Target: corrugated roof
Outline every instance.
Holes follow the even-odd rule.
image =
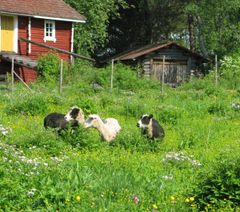
[[[166,48],[173,45],[178,47],[178,48],[182,49],[187,52],[194,56],[199,58],[207,62],[208,60],[208,59],[197,53],[192,51],[187,48],[180,45],[174,42],[167,42],[169,43],[161,44],[153,44],[147,45],[136,49],[130,50],[129,50],[126,52],[124,52],[112,58],[112,59],[117,60],[128,60],[135,59],[137,58],[145,55],[151,53],[160,49]]]
[[[62,19],[68,21],[79,22],[83,22],[87,19],[85,17],[81,15],[75,10],[67,4],[62,0],[42,0],[44,1],[38,0],[0,0],[0,13],[7,14],[12,14],[30,16],[34,17],[35,16],[46,17],[58,19]]]

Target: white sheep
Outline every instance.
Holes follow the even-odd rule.
[[[84,122],[84,126],[85,128],[89,128],[91,127],[95,128],[99,131],[101,135],[104,140],[109,142],[113,140],[121,130],[121,127],[116,119],[112,118],[108,118],[104,120],[101,119],[98,115],[92,114],[91,114],[88,119]]]

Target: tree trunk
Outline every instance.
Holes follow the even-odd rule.
[[[192,15],[188,15],[188,24],[189,38],[190,50],[194,51],[196,50],[195,39],[194,32],[193,21],[193,17]]]
[[[198,14],[197,17],[197,22],[198,34],[198,38],[201,51],[206,58],[208,56],[208,52],[206,46],[203,33],[202,32],[202,20],[200,16]]]

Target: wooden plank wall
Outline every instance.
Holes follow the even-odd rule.
[[[26,67],[22,67],[18,66],[18,70],[17,72],[19,75],[24,81],[24,82],[28,83],[32,82],[36,80],[38,76],[37,71],[34,70]]]
[[[144,76],[149,77],[154,77],[154,70],[152,69],[157,69],[155,68],[161,69],[161,65],[160,64],[163,59],[163,56],[165,56],[166,61],[168,64],[165,71],[171,71],[171,74],[166,74],[165,72],[165,79],[171,83],[180,82],[184,80],[188,80],[190,77],[191,70],[196,70],[197,68],[197,60],[188,53],[181,49],[175,48],[167,49],[161,49],[153,54],[150,54],[145,57],[142,62],[143,72],[144,72]],[[160,62],[158,66],[153,67],[154,61],[156,61]],[[156,77],[161,81],[160,76]],[[174,64],[171,65],[171,60]],[[176,74],[175,75],[177,76],[170,76],[172,75]],[[179,60],[179,65],[177,65],[177,64]],[[181,64],[185,62],[185,65]]]
[[[70,22],[66,22],[56,21],[56,42],[50,41],[44,42],[44,20],[42,19],[34,19],[33,17],[32,22],[32,40],[40,43],[69,51],[71,51],[71,24]],[[32,52],[30,56],[33,59],[37,59],[39,55],[44,54],[45,54],[50,50],[36,45],[32,45]],[[70,59],[69,55],[58,53],[59,56],[63,59],[68,60]]]
[[[71,51],[71,32],[72,24],[73,23],[69,22],[55,21],[56,33],[56,42],[50,41],[44,42],[44,19],[39,19],[31,18],[31,40],[47,45],[62,49],[64,50]],[[32,60],[37,60],[40,55],[48,53],[50,50],[46,48],[31,44],[31,52],[32,53],[28,54],[28,43],[19,40],[18,44],[19,54],[22,55],[29,56]],[[18,71],[17,71],[25,82],[29,82],[33,81],[37,79],[37,72],[32,69],[24,67],[18,67]],[[24,38],[28,39],[28,25],[29,21],[28,17],[23,17],[19,16],[18,21],[18,25],[19,27],[18,32],[18,36]],[[67,60],[71,59],[69,55],[60,53],[57,53],[61,59]],[[5,69],[1,68],[2,64],[0,64],[0,70],[4,71]],[[7,68],[11,67],[9,62]]]
[[[18,37],[21,37],[28,38],[28,17],[19,17],[18,20]],[[27,55],[28,49],[28,45],[27,43],[18,41],[18,50],[20,55]]]
[[[32,18],[31,21],[31,40],[34,41],[47,45],[62,49],[64,50],[71,51],[71,31],[72,23],[70,22],[55,21],[56,27],[56,42],[50,41],[44,42],[44,21],[45,20],[41,19]],[[28,17],[19,17],[19,32],[18,36],[24,38],[28,39]],[[31,54],[29,55],[31,59],[36,60],[40,55],[45,54],[50,51],[49,50],[49,49],[35,45],[31,44]],[[20,41],[22,42],[19,42],[19,53],[23,55],[28,55],[28,44],[25,42]],[[70,56],[65,54],[57,53],[60,57],[61,59],[68,60],[70,59]]]

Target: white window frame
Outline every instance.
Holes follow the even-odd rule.
[[[51,41],[56,42],[56,25],[55,21],[51,20],[44,20],[44,42]],[[52,36],[46,36],[47,30],[46,24],[47,25],[48,24],[52,24]]]

